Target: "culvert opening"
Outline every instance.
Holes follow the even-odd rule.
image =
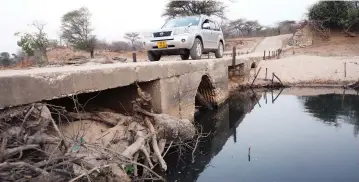
[[[251,65],[251,68],[256,68],[257,67],[256,63],[253,62]]]
[[[207,75],[203,75],[196,94],[195,101],[196,110],[213,110],[217,108],[218,106],[218,104],[215,98],[216,98],[215,89]]]
[[[127,115],[133,115],[132,106],[132,102],[138,98],[137,85],[133,84],[126,86],[122,87],[112,88],[105,90],[78,94],[71,96],[55,99],[47,101],[48,104],[64,107],[67,110],[72,112],[83,111],[88,111],[109,110]],[[143,82],[138,83],[142,90],[148,93],[152,96],[156,95],[158,93],[154,93],[153,87],[156,86],[156,79],[155,81]]]

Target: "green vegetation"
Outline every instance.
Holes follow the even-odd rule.
[[[165,8],[165,12],[163,14],[164,17],[173,18],[179,16],[186,16],[197,15],[202,14],[210,16],[213,15],[223,18],[225,18],[225,11],[226,7],[223,2],[214,0],[205,0],[201,1],[195,0],[190,0],[186,1],[169,1]]]
[[[354,30],[359,30],[359,1],[320,1],[309,8],[308,16],[309,20],[321,21],[326,28],[339,29],[345,29],[345,31]]]
[[[62,33],[62,37],[66,41],[71,44],[77,49],[86,51],[90,53],[92,59],[94,56],[94,52],[96,43],[96,39],[95,35],[92,34],[93,29],[90,28],[90,19],[91,15],[88,9],[84,7],[81,8],[77,10],[74,10],[69,12],[64,15],[63,16],[61,20],[62,23],[61,27]]]
[[[48,62],[47,54],[47,49],[49,45],[49,38],[48,40],[47,35],[44,31],[45,24],[37,21],[36,21],[31,24],[32,27],[36,29],[36,31],[32,33],[22,33],[24,34],[19,33],[15,33],[15,36],[19,36],[21,38],[20,39],[17,43],[18,46],[29,56],[39,56],[36,60],[39,64]]]
[[[10,55],[8,52],[4,52],[0,53],[0,66],[7,66],[11,64],[11,60]]]

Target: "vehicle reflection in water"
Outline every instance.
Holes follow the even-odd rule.
[[[236,129],[242,121],[247,113],[251,111],[258,102],[261,96],[261,93],[257,93],[250,91],[242,92],[234,95],[224,104],[220,106],[216,112],[211,111],[201,112],[195,117],[196,122],[202,127],[202,131],[204,135],[208,134],[198,145],[195,152],[195,159],[192,164],[192,151],[188,151],[179,155],[175,153],[166,157],[169,167],[170,165],[167,175],[167,180],[170,181],[184,182],[196,181],[200,173],[207,167],[211,167],[210,162],[212,158],[218,154],[231,136],[233,139],[233,144],[237,142],[238,133]],[[251,157],[248,155],[249,161]]]

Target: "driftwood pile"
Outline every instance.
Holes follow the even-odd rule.
[[[194,138],[195,132],[195,126],[188,120],[175,118],[165,114],[154,114],[151,110],[150,104],[151,96],[143,91],[138,87],[139,98],[132,102],[135,114],[131,116],[126,116],[109,110],[92,112],[67,112],[64,108],[40,103],[5,110],[0,112],[0,181],[80,181],[131,181],[131,179],[141,180],[145,179],[164,180],[161,176],[154,172],[153,168],[158,164],[163,171],[167,170],[167,165],[163,158],[166,144],[178,141],[183,141]]]

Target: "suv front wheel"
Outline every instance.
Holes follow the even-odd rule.
[[[224,47],[222,42],[219,42],[218,48],[215,52],[215,57],[218,58],[222,58],[223,57]]]
[[[150,51],[147,52],[148,58],[150,61],[159,61],[161,57],[161,55],[159,54],[155,54],[154,52]]]
[[[196,60],[201,59],[202,55],[202,47],[203,49],[202,43],[200,39],[196,38],[194,41],[194,43],[191,49],[190,50],[190,55],[192,59],[192,60]]]

